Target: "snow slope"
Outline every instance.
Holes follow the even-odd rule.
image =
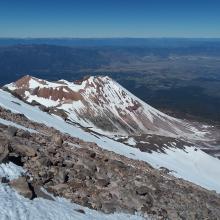
[[[5,163],[0,164],[0,177],[5,177],[10,180],[16,179],[20,176],[25,173],[25,170],[21,167],[18,166],[11,162],[10,162],[6,164],[3,164]]]
[[[0,106],[10,110],[16,113],[21,113],[30,119],[37,122],[42,123],[55,128],[60,131],[82,139],[82,140],[89,141],[97,143],[100,147],[110,151],[114,151],[114,152],[132,159],[145,161],[149,163],[153,166],[157,168],[162,166],[174,171],[173,174],[174,175],[190,181],[211,190],[215,190],[220,193],[220,160],[210,156],[200,150],[196,150],[196,151],[192,148],[186,147],[185,151],[183,150],[173,148],[169,150],[166,150],[166,154],[158,153],[155,152],[151,154],[145,152],[141,152],[139,149],[131,147],[108,138],[103,136],[95,135],[95,136],[75,126],[71,125],[67,123],[61,118],[57,116],[51,115],[41,111],[38,107],[34,107],[25,103],[14,97],[10,93],[0,90]]]

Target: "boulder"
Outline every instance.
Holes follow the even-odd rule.
[[[68,185],[66,184],[65,184],[62,183],[58,184],[54,186],[49,187],[48,190],[56,195],[61,195],[62,194],[64,190],[68,188]]]
[[[90,156],[91,158],[95,158],[96,157],[96,153],[95,152],[91,152]]]
[[[9,183],[9,179],[6,177],[0,177],[0,182],[3,183]]]
[[[56,146],[61,147],[63,143],[63,140],[61,136],[59,135],[53,135],[52,140],[52,141]]]
[[[70,160],[64,160],[63,164],[68,168],[70,168],[74,166],[74,161]]]
[[[50,194],[43,191],[40,186],[36,185],[35,184],[34,189],[35,193],[37,197],[43,198],[49,200],[54,201],[54,199]]]
[[[10,181],[9,185],[13,188],[20,194],[25,197],[31,199],[33,198],[33,193],[29,186],[29,185],[25,177],[18,177],[20,178]]]
[[[136,193],[141,196],[145,196],[149,191],[149,188],[145,186],[142,186],[136,189]]]
[[[8,140],[6,140],[2,138],[0,138],[0,163],[4,162],[7,158],[9,153],[9,149],[8,148],[9,144]]]
[[[78,163],[80,164],[81,163],[84,167],[88,169],[93,173],[95,173],[97,170],[96,163],[94,161],[84,158],[80,161],[79,159]]]
[[[16,136],[16,134],[18,130],[17,128],[10,126],[9,126],[7,130],[8,135],[12,137]]]
[[[51,165],[52,163],[48,157],[42,157],[38,159],[38,163],[39,161],[40,165],[45,166],[46,166],[46,167]]]
[[[59,183],[63,183],[67,182],[68,178],[68,176],[65,170],[66,169],[59,169],[58,173],[55,178],[55,180],[56,178]]]
[[[110,202],[106,202],[102,203],[102,205],[101,210],[105,213],[107,214],[114,213],[116,210],[115,204]]]
[[[36,156],[36,153],[35,148],[34,150],[31,146],[27,146],[22,144],[16,143],[18,144],[14,143],[15,144],[11,145],[11,150],[19,154],[20,155],[25,156],[32,157]]]
[[[85,214],[85,211],[82,209],[76,209],[74,210],[82,214]]]
[[[31,133],[29,131],[23,130],[18,130],[16,134],[16,136],[20,136],[18,137],[29,139],[31,137]]]
[[[108,178],[104,179],[98,179],[97,182],[96,182],[99,187],[107,187],[110,183],[110,179]]]
[[[122,162],[123,161],[116,160],[112,160],[111,163],[111,165],[116,167],[120,169],[124,169],[127,168],[127,165]]]

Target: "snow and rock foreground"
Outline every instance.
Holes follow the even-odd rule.
[[[69,200],[62,198],[53,196],[49,194],[52,200],[45,199],[40,197],[33,200],[30,200],[17,193],[16,191],[7,185],[1,183],[0,186],[0,220],[40,220],[44,219],[51,220],[106,220],[116,220],[114,219],[122,220],[126,219],[135,220],[139,220],[144,219],[138,215],[120,214],[116,213],[107,215],[99,212],[79,205],[75,203],[71,203]],[[1,178],[5,177],[11,180],[13,180],[17,178],[25,173],[25,171],[19,167],[10,162],[9,164],[0,164],[0,176]]]
[[[0,186],[1,194],[6,198],[2,204],[7,208],[3,212],[3,205],[0,210],[5,219],[12,219],[15,213],[23,219],[37,219],[45,215],[47,219],[105,219],[138,219],[142,218],[165,219],[217,219],[220,215],[220,184],[220,172],[218,168],[220,164],[220,160],[211,156],[182,140],[177,140],[180,131],[192,140],[202,141],[206,137],[206,132],[199,132],[188,124],[163,114],[134,97],[127,91],[123,89],[111,96],[114,100],[105,100],[102,96],[100,104],[88,94],[87,87],[91,95],[91,86],[102,91],[106,85],[121,87],[108,78],[90,78],[73,84],[63,80],[55,83],[51,83],[31,77],[24,77],[19,83],[7,85],[10,93],[0,89],[0,162],[2,162],[0,170],[1,182]],[[125,139],[124,143],[120,142],[99,134],[102,129],[97,122],[93,128],[94,132],[90,129],[86,129],[82,115],[68,112],[67,108],[64,112],[57,111],[71,100],[71,106],[79,107],[77,100],[92,101],[96,104],[95,108],[107,109],[106,104],[115,103],[119,95],[125,96],[128,104],[125,108],[133,118],[141,108],[144,113],[144,118],[148,117],[147,129],[150,134],[139,142],[136,148],[137,136]],[[127,135],[136,127],[129,129],[117,118],[119,123],[113,130],[109,129],[102,133],[113,134],[113,131],[118,131]],[[71,98],[66,94],[57,99],[53,100],[54,89],[61,85],[62,91],[66,92],[66,85],[72,89]],[[46,105],[43,101],[38,99],[42,93],[47,95],[53,102],[60,102]],[[155,151],[142,150],[153,144],[157,146]],[[23,85],[28,85],[27,92],[17,89]],[[159,137],[155,143],[149,142],[155,135]],[[32,218],[36,210],[41,210],[36,216]],[[33,96],[35,101],[39,106],[33,106]],[[14,203],[16,209],[9,212]],[[138,133],[145,130],[138,127]],[[105,114],[104,120],[111,117]],[[77,124],[72,122],[78,117]],[[128,215],[111,213],[128,213]],[[86,123],[91,124],[87,117]],[[115,109],[111,105],[109,109]],[[147,111],[143,110],[147,105]],[[99,86],[95,85],[98,80]],[[32,102],[28,101],[31,96]],[[107,81],[102,84],[103,79]],[[51,193],[50,196],[45,190]],[[74,101],[72,92],[74,92]]]
[[[0,206],[0,210],[5,219],[13,219],[15,214],[21,219],[38,219],[43,216],[47,219],[70,219],[74,217],[77,219],[142,219],[140,218],[153,219],[157,218],[180,219],[182,218],[191,219],[196,216],[200,219],[208,217],[212,219],[220,215],[220,198],[216,193],[203,189],[203,188],[168,174],[166,169],[159,170],[155,169],[145,162],[129,159],[126,157],[102,149],[95,143],[87,142],[60,132],[54,129],[35,123],[28,122],[29,126],[36,129],[37,132],[30,133],[29,131],[14,127],[9,126],[5,123],[0,126],[1,161],[0,171],[1,181],[0,188],[3,201]],[[12,119],[11,113],[2,109],[5,117],[8,113]],[[18,121],[25,116],[19,115],[14,115],[14,118],[18,117]],[[24,120],[23,127],[27,121]],[[9,212],[11,206],[13,210]]]

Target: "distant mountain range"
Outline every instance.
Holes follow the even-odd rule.
[[[216,46],[220,47],[220,38],[0,38],[0,45],[6,46],[6,45],[29,44],[45,44],[49,45],[72,46],[78,46],[82,47],[93,46],[91,47],[98,46],[130,46],[134,46],[157,47],[165,48],[170,47],[188,47],[205,46],[207,47]]]

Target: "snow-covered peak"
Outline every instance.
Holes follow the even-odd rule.
[[[197,138],[196,135],[195,128],[182,121],[169,116],[157,110],[136,97],[115,81],[107,76],[95,76],[85,77],[84,79],[71,82],[65,80],[61,80],[54,82],[50,82],[27,75],[15,82],[4,86],[5,90],[6,89],[26,102],[33,104],[38,104],[49,108],[52,112],[54,114],[62,112],[62,116],[67,120],[81,125],[99,133],[106,134],[113,134],[122,135],[133,134],[152,133],[169,136],[187,136],[191,135],[193,138]]]

